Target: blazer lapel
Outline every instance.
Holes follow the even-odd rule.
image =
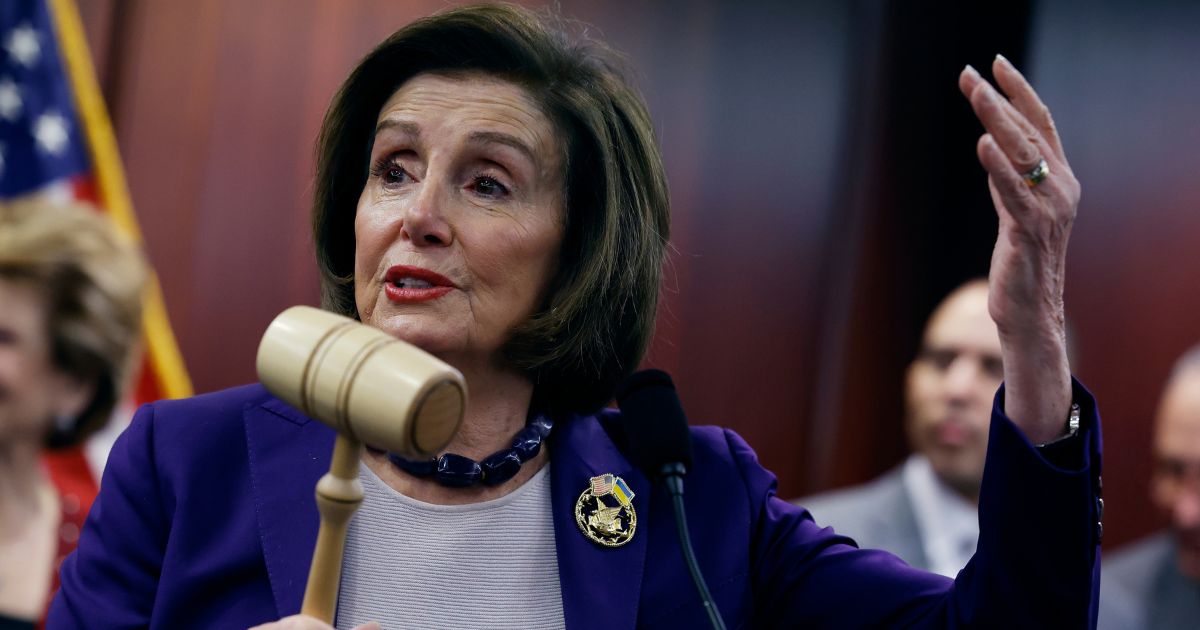
[[[640,522],[628,544],[614,548],[603,547],[587,538],[576,524],[574,510],[580,494],[590,487],[590,478],[605,473],[612,473],[623,478],[634,493],[633,505],[636,515],[644,520],[650,514],[651,483],[622,456],[598,422],[590,417],[577,417],[561,423],[561,432],[553,438],[551,458],[552,505],[558,565],[565,623],[570,630],[632,630],[636,624],[648,539],[648,524]]]
[[[328,470],[335,433],[326,426],[310,419],[280,400],[272,398],[265,402],[249,404],[244,411],[244,417],[252,486],[263,553],[279,617],[296,614],[300,610],[319,523],[314,496],[316,483]]]

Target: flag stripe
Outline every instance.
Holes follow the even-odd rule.
[[[134,239],[141,243],[141,234],[133,210],[114,133],[99,88],[79,15],[73,0],[50,0],[51,16],[57,33],[60,50],[66,66],[79,116],[85,133],[101,206],[109,212],[115,224]],[[193,389],[168,318],[157,277],[152,274],[146,291],[143,321],[143,330],[155,378],[163,395],[170,398],[192,396]]]

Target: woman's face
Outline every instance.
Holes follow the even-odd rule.
[[[48,314],[45,296],[34,284],[0,277],[0,442],[42,441],[55,417],[61,414],[74,415],[80,413],[87,401],[86,394],[76,380],[64,374],[53,365],[47,325]]]
[[[514,327],[527,319],[541,303],[557,265],[564,229],[563,158],[555,128],[523,89],[512,83],[480,74],[444,75],[422,74],[407,81],[386,102],[378,118],[368,179],[359,199],[355,221],[355,301],[362,321],[418,346],[456,365],[495,361]]]

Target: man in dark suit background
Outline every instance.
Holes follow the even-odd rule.
[[[859,486],[795,501],[810,510],[815,520],[855,539],[860,546],[890,550],[911,565],[953,577],[973,555],[978,537],[977,505],[986,451],[992,401],[1004,375],[997,329],[988,312],[986,280],[973,280],[957,288],[938,305],[927,323],[918,354],[907,370],[905,392],[905,428],[914,454],[902,464],[878,479]]]
[[[1099,626],[1100,630],[1183,629],[1200,628],[1200,348],[1198,344],[1177,361],[1166,386],[1157,413],[1153,449],[1157,461],[1151,487],[1153,502],[1169,516],[1169,530],[1154,535],[1104,559],[1101,589]]]

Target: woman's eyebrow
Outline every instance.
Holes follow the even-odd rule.
[[[394,130],[410,136],[414,139],[420,138],[420,128],[416,123],[409,121],[403,121],[389,118],[381,121],[377,124],[375,131],[376,136],[385,131]]]
[[[536,167],[540,166],[540,161],[535,153],[528,145],[518,138],[512,135],[500,132],[492,131],[476,131],[468,135],[468,143],[476,145],[481,145],[498,144],[511,147],[522,154]]]

